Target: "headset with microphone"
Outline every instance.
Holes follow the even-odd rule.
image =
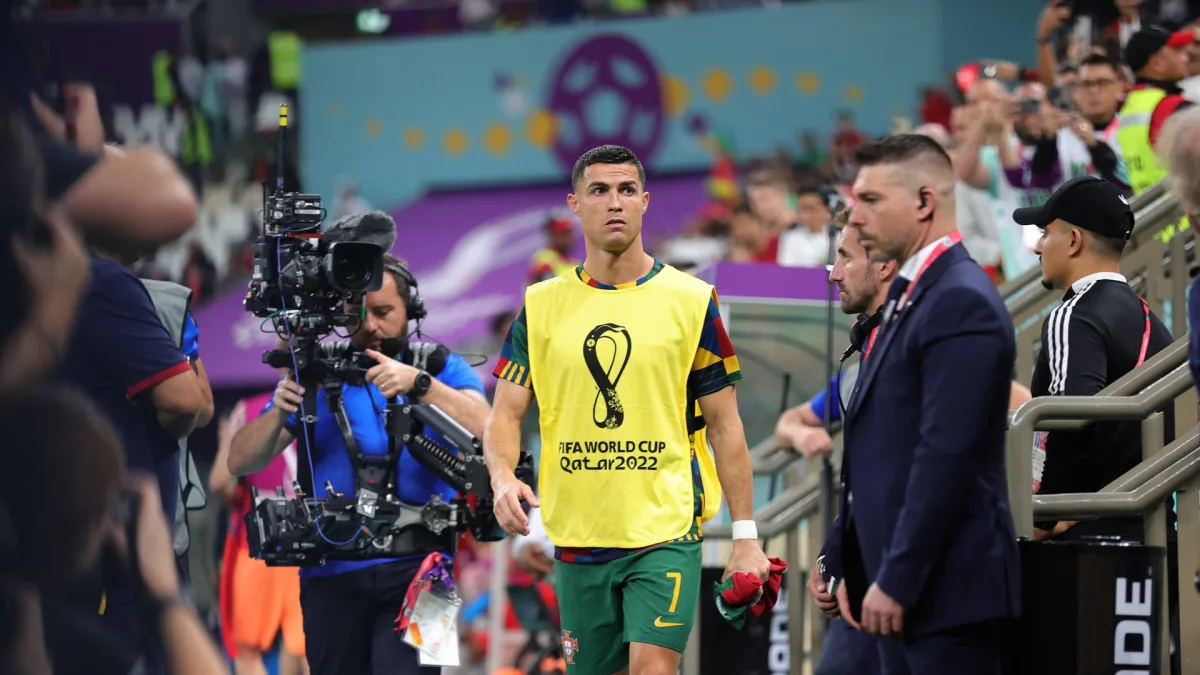
[[[427,311],[419,292],[419,285],[417,279],[408,269],[406,264],[398,259],[395,263],[387,262],[383,265],[385,270],[399,277],[404,283],[407,288],[407,296],[405,300],[405,308],[408,321],[420,321],[427,316]]]

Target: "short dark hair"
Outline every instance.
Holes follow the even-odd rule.
[[[644,188],[646,181],[646,174],[643,165],[634,153],[626,147],[615,145],[603,145],[591,149],[581,155],[574,165],[571,176],[572,187],[576,186],[582,178],[585,171],[588,167],[598,164],[629,164],[636,167],[638,174],[639,180]]]
[[[1117,64],[1105,54],[1091,53],[1080,62],[1079,67],[1090,66],[1106,66],[1113,69],[1115,73],[1120,70]]]
[[[407,279],[404,274],[394,271],[398,268],[403,270],[411,276],[407,263],[389,253],[385,253],[383,258],[384,262],[384,269],[387,274],[391,275],[396,285],[398,294],[406,303],[410,293],[410,286]]]
[[[825,193],[819,185],[802,185],[795,191],[795,195],[797,198],[805,196],[816,196],[821,199],[822,203],[825,204]]]
[[[111,423],[89,398],[77,390],[56,385],[38,385],[31,389],[0,396],[0,432],[5,440],[6,467],[21,480],[12,481],[0,497],[0,508],[9,518],[4,536],[7,547],[16,544],[15,550],[6,551],[0,566],[5,577],[18,577],[41,584],[55,584],[79,572],[86,546],[107,514],[112,514],[126,470],[121,441]]]
[[[1060,66],[1056,74],[1058,75],[1077,74],[1078,72],[1078,68],[1076,65],[1069,63]]]
[[[732,215],[748,215],[756,218],[758,217],[747,201],[744,200],[735,205],[732,211]]]
[[[1128,239],[1121,237],[1111,237],[1101,236],[1090,233],[1091,237],[1096,243],[1096,252],[1100,254],[1119,259],[1122,255]]]
[[[925,135],[908,133],[895,135],[869,142],[860,147],[855,154],[856,163],[859,167],[899,163],[920,159],[932,159],[939,164],[943,164],[947,170],[952,170],[952,161],[945,149],[933,139]]]

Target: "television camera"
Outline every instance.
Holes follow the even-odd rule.
[[[289,348],[264,351],[263,362],[273,367],[291,369],[304,390],[297,436],[300,452],[294,498],[285,498],[282,485],[271,497],[254,494],[254,505],[245,518],[251,555],[273,566],[313,566],[329,561],[395,557],[416,552],[454,550],[458,532],[469,531],[480,541],[495,541],[505,536],[493,516],[491,486],[480,440],[435,406],[423,403],[415,396],[390,400],[385,413],[389,451],[379,455],[360,452],[341,403],[343,385],[362,386],[373,359],[345,342],[321,342],[337,328],[357,326],[361,316],[344,308],[363,304],[366,293],[381,289],[385,272],[383,256],[395,242],[395,222],[383,213],[367,213],[340,219],[322,232],[325,213],[320,195],[285,192],[282,173],[288,107],[283,105],[279,123],[279,173],[274,192],[268,195],[264,184],[263,235],[253,246],[254,272],[244,304],[245,310],[272,323],[274,332],[287,341]],[[355,489],[352,495],[339,494],[327,480],[320,498],[313,483],[310,443],[316,438],[317,390],[322,390],[346,446],[354,472]],[[402,449],[459,493],[449,501],[436,493],[423,505],[404,504],[396,496],[396,465]],[[384,340],[379,350],[437,376],[450,352],[440,345],[407,344],[402,340]],[[527,482],[532,478],[532,457],[523,452],[516,474]]]

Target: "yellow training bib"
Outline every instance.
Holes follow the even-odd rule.
[[[548,536],[559,547],[639,548],[685,536],[695,520],[696,491],[688,426],[689,410],[688,377],[694,363],[713,287],[666,265],[639,285],[613,289],[594,288],[572,273],[530,286],[526,293],[525,311],[530,369],[539,406],[542,443],[539,482],[542,515]],[[709,518],[719,505],[719,491],[712,459],[701,432],[696,454],[705,495],[704,516]]]

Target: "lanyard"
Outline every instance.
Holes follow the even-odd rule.
[[[862,359],[864,363],[867,359],[874,345],[879,332],[880,326],[876,325],[870,332],[863,354]]]
[[[1144,309],[1145,318],[1144,331],[1138,357],[1135,368],[1142,365],[1145,360],[1151,335],[1150,309],[1144,299],[1139,298]]]
[[[898,303],[892,307],[890,312],[886,313],[884,323],[890,322],[906,305],[920,278],[938,257],[954,246],[960,243],[963,238],[961,232],[956,229],[948,235],[940,238],[918,269],[916,273],[909,283]]]

